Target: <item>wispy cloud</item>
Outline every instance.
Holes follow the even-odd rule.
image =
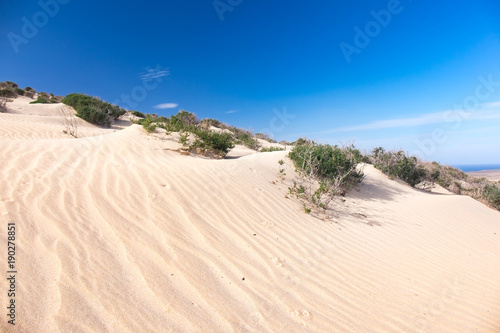
[[[162,68],[162,67],[158,65],[154,68],[150,68],[150,67],[145,68],[145,72],[141,73],[139,76],[140,79],[145,81],[149,81],[155,79],[156,79],[167,76],[170,74],[168,68]]]
[[[239,112],[236,110],[229,110],[231,111],[227,111],[226,114],[233,114]]]
[[[500,101],[497,102],[487,103],[482,104],[483,107],[490,108],[500,108]]]
[[[159,109],[166,109],[175,108],[179,105],[175,103],[163,103],[161,104],[155,105],[154,108]]]
[[[453,116],[460,115],[460,110],[449,110],[440,112],[423,114],[414,117],[386,119],[358,125],[337,128],[327,131],[329,133],[336,132],[357,131],[374,130],[394,128],[415,127],[432,124],[445,123],[454,121]],[[477,120],[483,120],[500,119],[500,112],[498,109],[500,106],[500,102],[496,102],[492,103],[482,104],[480,110],[471,111],[466,113],[462,120],[466,121]]]

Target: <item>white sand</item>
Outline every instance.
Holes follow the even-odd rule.
[[[62,133],[63,127],[55,105],[27,105],[27,99],[18,99],[16,113],[0,114],[0,194],[2,262],[6,259],[6,223],[15,222],[17,226],[18,293],[16,331],[8,325],[4,313],[0,325],[1,332],[405,332],[500,332],[500,213],[468,197],[425,193],[389,179],[370,166],[365,167],[366,179],[358,189],[352,191],[345,202],[338,200],[335,219],[322,221],[304,213],[298,201],[284,198],[288,187],[277,180],[278,160],[285,159],[285,152],[263,153],[225,160],[211,160],[182,155],[169,149],[177,144],[161,134],[148,135],[137,124],[123,130],[103,129],[80,122],[79,131],[85,137],[76,139]],[[5,314],[7,282],[3,279],[1,297]],[[293,176],[293,167],[286,163],[287,178]]]

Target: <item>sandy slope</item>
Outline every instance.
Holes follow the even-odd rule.
[[[16,114],[0,114],[0,178],[1,242],[6,245],[6,223],[16,221],[18,237],[18,324],[13,331],[2,318],[0,331],[37,332],[479,332],[500,332],[500,213],[468,197],[425,193],[388,179],[370,166],[365,167],[366,179],[345,201],[338,200],[335,218],[323,221],[305,214],[297,201],[284,198],[288,187],[277,180],[278,160],[284,158],[285,152],[252,154],[235,159],[211,160],[182,155],[170,150],[176,143],[160,135],[148,135],[137,125],[121,131],[105,130],[82,124],[81,132],[90,136],[76,139],[63,135],[55,116],[46,116],[52,106],[37,105]],[[3,280],[1,298],[5,307],[7,283]],[[286,164],[287,177],[292,177],[292,166]]]

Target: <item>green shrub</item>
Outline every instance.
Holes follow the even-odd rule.
[[[295,146],[288,156],[293,162],[301,178],[301,184],[295,183],[293,187],[289,188],[290,192],[312,204],[319,208],[327,209],[334,197],[338,195],[344,195],[355,185],[362,181],[364,176],[362,171],[358,170],[358,162],[352,152],[355,148],[351,146],[341,148],[336,146],[318,144],[304,139],[300,145]]]
[[[18,85],[15,83],[11,81],[5,81],[5,82],[9,87],[14,88],[18,88]]]
[[[104,101],[99,98],[79,93],[72,93],[63,98],[61,102],[72,107],[78,112],[75,115],[91,123],[98,125],[109,127],[114,119],[115,120],[127,111],[117,106]]]
[[[137,111],[131,111],[131,114],[137,117],[144,118],[146,118],[146,115],[144,113]]]
[[[240,144],[246,146],[246,147],[254,150],[258,150],[260,148],[260,144],[259,143],[254,137],[250,131],[239,129],[234,128],[233,131],[235,140],[235,144]]]
[[[187,146],[188,142],[188,140],[190,133],[182,132],[180,133],[179,144],[180,142],[183,146]]]
[[[145,130],[149,133],[151,133],[155,131],[158,126],[159,125],[155,122],[155,118],[151,117],[147,117],[143,119],[139,119],[138,124],[142,125]]]
[[[29,91],[35,93],[36,91],[32,88],[28,86],[24,88],[25,91]]]
[[[166,130],[174,132],[186,131],[193,132],[196,126],[199,122],[195,114],[187,111],[182,110],[177,113],[177,115],[173,115],[167,123],[166,121]]]
[[[18,95],[20,95],[24,96],[25,92],[23,89],[17,88],[15,90]]]
[[[266,148],[262,148],[261,147],[260,152],[270,152],[279,151],[283,151],[286,149],[284,148],[283,148],[275,146],[271,146]]]
[[[312,142],[306,138],[300,138],[290,144],[296,146],[307,144]]]
[[[50,103],[49,100],[41,96],[38,96],[36,100],[29,103],[30,104],[36,104],[40,103],[41,104],[45,104]]]
[[[200,121],[200,126],[206,129],[209,129],[211,126],[222,129],[225,129],[229,126],[225,124],[216,119],[213,119],[207,118]]]
[[[233,138],[231,134],[225,132],[219,133],[209,130],[199,128],[195,130],[197,138],[194,142],[189,148],[194,149],[200,148],[205,153],[214,153],[219,154],[223,157],[234,147]]]
[[[372,153],[371,159],[375,167],[380,170],[385,174],[393,178],[401,179],[413,187],[425,180],[426,170],[418,162],[417,158],[414,156],[408,156],[402,151],[386,151],[380,147],[374,149]]]
[[[489,205],[498,210],[500,210],[500,188],[496,185],[492,183],[493,184],[487,184],[484,189],[483,196],[483,197]]]
[[[11,88],[3,88],[5,89],[0,89],[0,97],[11,98],[15,98],[17,97],[17,93]]]

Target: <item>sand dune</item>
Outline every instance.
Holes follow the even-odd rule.
[[[84,137],[75,139],[64,134],[56,105],[30,105],[18,98],[15,113],[0,114],[0,203],[2,226],[14,221],[18,229],[18,305],[17,332],[494,332],[500,331],[500,213],[468,197],[426,193],[389,179],[371,166],[365,166],[366,178],[361,186],[336,203],[334,219],[320,220],[304,213],[299,202],[285,197],[294,170],[288,161],[285,166],[288,180],[283,183],[277,177],[279,159],[285,159],[286,152],[261,153],[223,160],[212,160],[182,155],[171,150],[177,143],[163,134],[149,135],[136,124],[122,130],[98,128],[81,122],[79,129]],[[3,319],[0,328],[2,332],[14,331]],[[5,230],[0,233],[2,244],[6,244]],[[3,305],[7,302],[6,292],[1,292]]]

